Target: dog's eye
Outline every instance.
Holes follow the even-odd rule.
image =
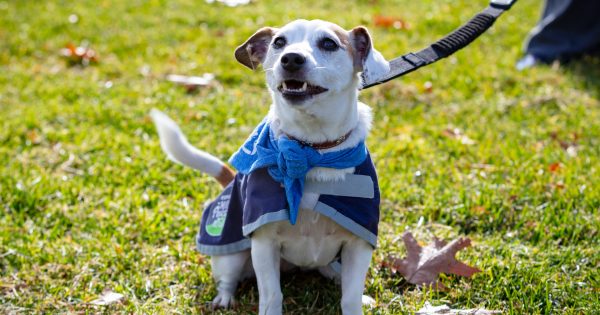
[[[336,51],[339,47],[335,41],[329,38],[323,38],[319,43],[319,47],[324,50],[329,51]]]
[[[272,46],[277,49],[283,48],[287,43],[286,39],[283,37],[277,37],[273,42]]]

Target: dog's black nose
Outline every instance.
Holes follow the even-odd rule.
[[[283,55],[281,59],[281,64],[284,69],[288,71],[293,72],[298,70],[305,64],[306,58],[303,56],[297,53],[288,53],[284,55]]]

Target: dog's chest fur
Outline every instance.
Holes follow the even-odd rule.
[[[327,217],[319,213],[312,210],[319,196],[318,194],[310,193],[305,193],[302,198],[301,208],[295,225],[291,225],[286,221],[270,224],[260,228],[261,235],[269,237],[273,239],[277,239],[281,250],[281,257],[285,260],[297,266],[312,268],[321,266],[325,266],[334,261],[344,243],[356,238],[356,236]]]

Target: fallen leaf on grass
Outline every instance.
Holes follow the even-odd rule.
[[[463,134],[461,130],[457,128],[452,129],[450,128],[446,128],[442,133],[443,136],[459,140],[462,144],[467,145],[472,145],[476,143],[475,141],[471,139],[467,136]]]
[[[565,184],[561,181],[558,182],[549,184],[551,185],[550,186],[550,187],[556,190],[561,190],[565,188]]]
[[[486,214],[488,212],[486,208],[486,207],[481,206],[477,206],[472,208],[471,207],[471,212],[473,213],[480,214],[478,215]]]
[[[252,1],[250,0],[207,0],[205,2],[210,4],[216,2],[222,3],[230,7],[234,7],[242,5],[246,5],[250,3]]]
[[[448,305],[432,306],[429,302],[425,302],[424,306],[414,314],[421,315],[429,315],[446,314],[469,315],[483,315],[496,314],[500,314],[503,312],[497,310],[477,309],[451,309]]]
[[[379,15],[375,15],[373,18],[374,25],[378,27],[387,28],[403,29],[407,29],[410,27],[408,23],[404,20],[398,17],[388,16]]]
[[[109,290],[105,290],[99,298],[90,302],[90,304],[97,305],[109,305],[120,302],[124,300],[124,295],[119,293],[113,292],[112,290],[108,289]]]
[[[113,246],[115,250],[115,251],[118,255],[122,255],[123,253],[124,252],[122,248],[119,244],[115,243],[114,242]]]
[[[27,131],[26,136],[27,140],[32,144],[38,144],[42,142],[42,138],[40,136],[34,129]]]
[[[433,86],[431,82],[430,81],[426,81],[423,86],[423,91],[428,94],[432,92],[433,90]]]
[[[70,42],[65,48],[61,49],[61,55],[66,58],[70,65],[76,65],[87,66],[93,63],[98,63],[98,58],[97,53],[89,47],[76,46]]]
[[[391,263],[389,264],[392,272],[398,271],[404,276],[409,283],[415,284],[421,286],[429,286],[433,288],[442,289],[446,288],[438,280],[439,273],[450,273],[465,277],[469,277],[481,270],[467,265],[457,260],[455,256],[458,251],[471,245],[471,240],[467,238],[460,238],[449,243],[436,238],[433,243],[425,247],[419,245],[410,232],[406,232],[402,235],[407,251],[407,257],[403,259],[394,258],[390,258]]]
[[[558,162],[553,162],[555,163],[551,163],[548,167],[549,171],[555,173],[553,172],[557,172],[561,168],[561,164]]]
[[[550,135],[551,139],[559,144],[562,149],[566,151],[567,155],[570,157],[576,157],[578,153],[578,149],[579,145],[578,144],[580,137],[579,133],[572,133],[566,137],[560,137],[559,132],[552,132]]]
[[[171,82],[181,85],[185,87],[188,93],[192,93],[201,87],[210,85],[213,80],[215,76],[211,73],[206,73],[201,76],[188,76],[172,74],[171,75],[167,75],[166,79]]]

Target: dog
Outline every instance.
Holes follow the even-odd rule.
[[[335,24],[320,20],[296,20],[280,28],[265,27],[260,29],[235,50],[235,58],[243,65],[255,71],[262,64],[272,102],[266,117],[232,159],[234,166],[246,163],[246,172],[235,172],[219,159],[190,145],[177,125],[163,113],[153,109],[151,115],[157,127],[162,148],[173,161],[192,167],[213,176],[225,188],[222,194],[205,208],[197,241],[198,251],[211,256],[212,269],[218,292],[212,303],[216,307],[229,307],[235,303],[234,294],[240,279],[256,275],[259,293],[259,314],[281,314],[283,297],[280,287],[280,271],[295,267],[319,269],[325,276],[339,280],[342,288],[341,308],[344,315],[362,314],[362,300],[365,280],[376,243],[377,225],[379,218],[379,191],[375,169],[363,143],[372,125],[371,108],[357,100],[361,82],[382,76],[389,71],[389,64],[374,47],[369,32],[362,25],[348,31]],[[288,174],[302,165],[279,151],[268,151],[274,162],[267,167],[252,168],[260,158],[254,158],[269,143],[279,147],[291,145],[295,154],[304,152],[322,163],[305,167],[296,178]],[[357,158],[353,163],[337,162],[338,156]]]

